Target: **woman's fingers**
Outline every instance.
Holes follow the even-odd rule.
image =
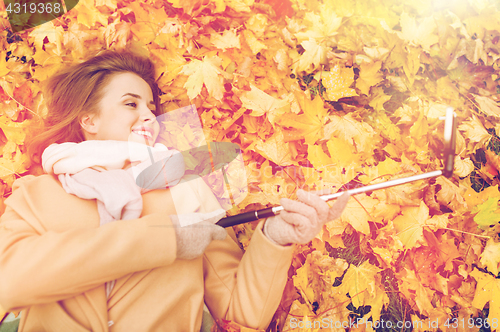
[[[288,198],[281,198],[280,202],[286,212],[299,214],[309,219],[311,223],[318,223],[318,214],[315,208],[305,203],[299,201],[287,199]]]
[[[308,205],[313,207],[316,211],[319,219],[322,223],[325,222],[328,217],[329,212],[329,208],[328,204],[316,194],[299,189],[297,192],[297,196],[300,201]]]
[[[294,226],[300,229],[307,227],[311,224],[310,218],[307,217],[302,214],[298,213],[294,213],[285,210],[280,212],[279,217],[289,224]]]
[[[279,231],[280,235],[279,238],[283,244],[291,243],[304,244],[309,242],[319,231],[319,224],[312,225],[310,219],[298,213],[291,213],[286,211],[282,211],[278,217],[278,219],[281,219],[282,224]]]
[[[338,198],[336,203],[330,208],[318,195],[300,190],[297,192],[298,200],[291,200],[283,197],[280,202],[284,209],[279,215],[267,219],[264,227],[266,236],[276,243],[283,245],[294,243],[307,243],[313,239],[321,229],[323,224],[339,217],[344,209],[350,196],[347,192]]]
[[[280,202],[283,207],[286,211],[298,213],[306,217],[313,222],[318,222],[325,223],[331,220],[338,218],[342,212],[348,199],[349,194],[342,195],[343,199],[338,200],[340,203],[334,205],[331,209],[326,202],[319,196],[315,193],[326,194],[331,193],[331,189],[327,189],[315,192],[307,192],[301,189],[300,188],[297,192],[298,201],[283,198]]]

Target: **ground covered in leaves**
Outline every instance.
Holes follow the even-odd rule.
[[[102,49],[133,49],[151,57],[157,65],[162,104],[167,111],[194,104],[203,124],[203,137],[196,136],[187,124],[178,123],[163,140],[185,148],[196,147],[200,140],[233,142],[242,147],[245,181],[233,181],[229,191],[208,176],[207,180],[224,204],[238,203],[231,214],[278,204],[281,197],[294,198],[297,188],[342,190],[442,168],[443,115],[447,106],[454,107],[459,121],[454,174],[452,178],[440,177],[352,197],[341,219],[328,223],[319,236],[307,245],[297,246],[282,303],[271,325],[272,331],[319,330],[345,331],[341,325],[353,320],[366,323],[347,327],[352,331],[496,330],[500,325],[499,226],[500,114],[499,104],[500,9],[486,0],[427,1],[375,0],[172,0],[83,0],[65,15],[43,25],[14,35],[5,27],[0,36],[0,175],[3,198],[9,195],[14,178],[37,172],[26,156],[27,133],[39,117],[45,114],[40,84],[61,67],[75,63]],[[255,224],[234,227],[245,249]],[[226,175],[241,180],[242,170],[232,169]],[[1,26],[8,27],[5,11]]]

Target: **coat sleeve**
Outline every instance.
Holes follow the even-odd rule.
[[[136,219],[110,223],[101,227],[91,227],[63,230],[43,230],[43,227],[37,227],[37,218],[33,205],[21,188],[13,193],[6,201],[6,210],[0,219],[0,305],[7,310],[20,310],[31,305],[53,302],[78,295],[86,291],[133,272],[170,264],[175,260],[176,247],[175,234],[170,219],[163,214],[152,214]]]
[[[262,233],[263,221],[258,224],[245,254],[229,236],[223,241],[213,241],[204,253],[205,302],[213,317],[217,319],[224,319],[233,321],[243,326],[255,329],[266,329],[278,307],[287,281],[288,273],[292,258],[294,246],[285,247],[274,244]],[[206,193],[203,204],[219,205],[212,193]],[[209,210],[215,207],[208,207]]]

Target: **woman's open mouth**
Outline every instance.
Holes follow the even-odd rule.
[[[143,138],[147,141],[152,141],[153,139],[153,130],[149,128],[147,128],[141,127],[143,128],[134,129],[131,131],[135,134],[142,137]]]

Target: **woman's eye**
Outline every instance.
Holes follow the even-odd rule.
[[[133,102],[129,103],[128,103],[125,105],[133,107],[134,109],[137,105],[137,104]]]

